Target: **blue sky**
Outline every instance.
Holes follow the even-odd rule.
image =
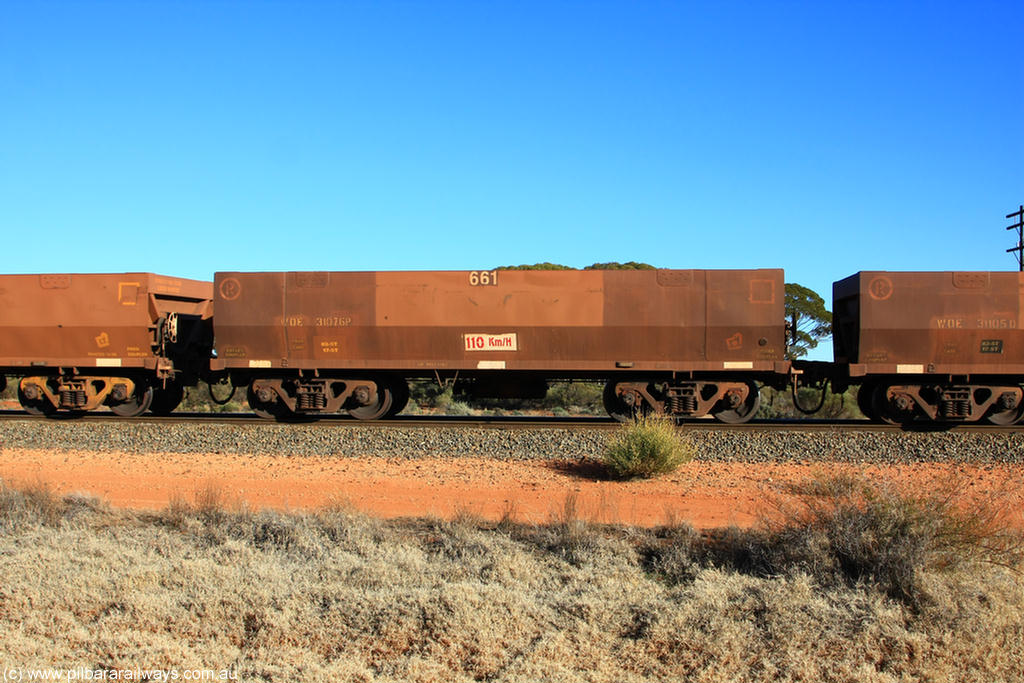
[[[673,268],[785,267],[788,279],[830,296],[831,282],[861,269],[1015,269],[1005,215],[1024,202],[1024,2],[67,2],[6,2],[0,6],[0,224],[7,272],[147,270],[208,280],[216,270],[474,269],[547,260],[581,267],[597,261],[636,260]]]

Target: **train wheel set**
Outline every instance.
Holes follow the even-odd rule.
[[[751,420],[760,406],[760,387],[832,386],[838,392],[857,385],[860,411],[873,420],[895,424],[984,422],[1006,426],[1024,419],[1023,275],[1003,272],[860,272],[833,285],[834,361],[808,362],[786,360],[785,286],[781,269],[743,270],[316,272],[216,273],[213,283],[144,273],[0,275],[0,390],[10,383],[27,413],[44,416],[73,416],[104,408],[121,417],[172,413],[190,386],[226,381],[244,391],[250,408],[262,418],[293,422],[341,412],[359,420],[388,419],[408,405],[410,380],[456,382],[475,397],[541,398],[552,380],[602,382],[604,408],[619,421],[652,414],[737,424]]]
[[[406,407],[409,399],[408,383],[404,378],[380,376],[374,379],[361,378],[313,379],[254,379],[247,387],[246,392],[248,405],[258,416],[270,419],[294,419],[300,417],[345,412],[357,420],[375,420],[394,416]]]
[[[915,422],[932,422],[947,423],[984,421],[990,424],[1005,426],[1015,424],[1024,416],[1024,391],[1018,386],[979,384],[914,384],[901,382],[875,380],[861,384],[858,393],[858,403],[861,410],[868,418],[892,424],[909,424]]]
[[[701,418],[709,415],[722,423],[737,424],[746,422],[754,417],[760,405],[760,394],[758,386],[752,381],[651,382],[645,381],[625,381],[609,380],[605,385],[603,400],[605,408],[609,415],[619,421],[629,421],[639,415],[667,415],[679,418]]]

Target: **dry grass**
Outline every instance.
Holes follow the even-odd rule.
[[[1014,571],[968,552],[961,563],[922,564],[916,581],[931,597],[914,608],[870,581],[834,581],[797,563],[767,572],[751,560],[770,529],[704,536],[681,524],[654,532],[595,524],[571,497],[562,502],[550,524],[482,523],[468,510],[456,520],[381,521],[359,515],[343,504],[305,515],[211,508],[209,499],[179,500],[163,513],[146,515],[114,511],[92,502],[0,487],[0,665],[21,667],[61,665],[230,669],[242,680],[371,681],[661,681],[774,681],[1019,680],[1024,651],[1024,591]]]

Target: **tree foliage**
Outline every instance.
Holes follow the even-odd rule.
[[[787,345],[786,358],[791,359],[800,358],[816,347],[820,341],[831,336],[832,330],[832,313],[826,309],[824,299],[812,290],[795,283],[785,283],[785,310],[787,322]]]
[[[656,270],[655,266],[645,263],[633,261],[623,263],[617,262],[595,263],[581,269],[583,270]],[[578,270],[569,266],[547,262],[544,262],[535,264],[501,266],[497,270]]]
[[[584,268],[584,270],[653,270],[656,268],[650,264],[632,261],[624,263],[615,262],[599,263],[595,263]]]
[[[501,266],[496,269],[500,270],[574,270],[576,269],[564,265],[547,262],[542,263],[518,265]]]

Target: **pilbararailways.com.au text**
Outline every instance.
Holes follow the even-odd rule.
[[[159,682],[180,681],[238,681],[238,671],[224,669],[220,670],[187,668],[181,669],[154,669],[141,668],[111,669],[79,667],[71,668],[28,668],[4,667],[2,671],[3,682],[56,681],[68,682],[77,681],[151,681]]]

